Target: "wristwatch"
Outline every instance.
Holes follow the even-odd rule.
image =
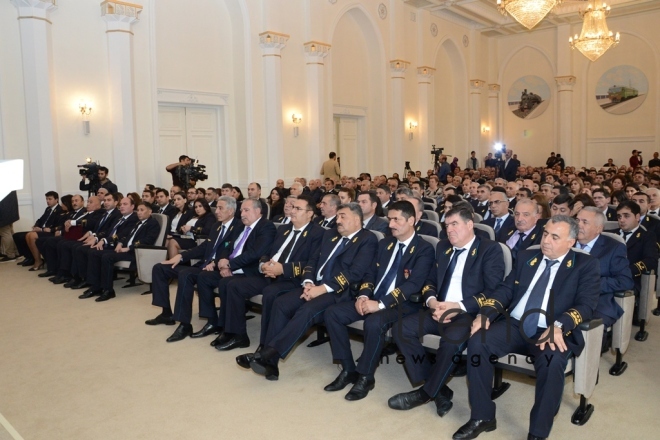
[[[555,321],[553,325],[555,326],[553,327],[556,327],[560,329],[563,329],[563,324],[561,322],[557,321]]]

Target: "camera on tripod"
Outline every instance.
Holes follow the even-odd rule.
[[[81,165],[77,165],[78,168],[80,168],[79,175],[84,177],[92,183],[99,181],[98,173],[100,165],[98,162],[92,162],[91,158],[87,158],[86,163]]]

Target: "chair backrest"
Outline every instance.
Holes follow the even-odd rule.
[[[432,220],[430,220],[420,219],[420,221],[425,223],[430,224],[436,228],[436,232],[437,232],[435,236],[437,239],[439,236],[441,231],[441,227],[439,223]],[[423,236],[422,234],[419,235]]]
[[[160,228],[159,234],[155,243],[154,244],[158,246],[162,246],[164,244],[167,230],[168,220],[168,216],[164,214],[152,213],[151,216],[157,220],[159,224]]]
[[[434,211],[425,209],[424,212],[427,216],[429,220],[432,220],[436,222],[439,222],[439,214]]]
[[[616,240],[625,245],[626,243],[624,239],[619,235],[614,233],[606,232],[602,232],[601,235],[609,237]]]
[[[495,239],[495,233],[493,228],[487,225],[480,223],[476,223],[475,221],[474,226],[475,229],[479,229],[485,231],[489,234],[489,238],[494,241]]]
[[[604,229],[605,231],[610,230],[614,230],[619,228],[618,222],[616,221],[605,221],[604,225]]]
[[[380,231],[371,230],[372,233],[377,237],[378,241],[382,240],[385,237],[383,233],[379,232]]]
[[[506,278],[511,271],[513,262],[512,261],[512,257],[511,252],[509,248],[506,244],[502,243],[499,243],[500,247],[502,248],[504,261],[505,265],[505,271],[504,278]]]
[[[657,220],[660,220],[660,216],[653,214],[647,214],[648,216]]]
[[[474,222],[475,224],[483,222],[483,218],[480,214],[476,213],[473,214]]]
[[[437,238],[431,236],[425,235],[420,234],[420,237],[424,240],[431,244],[433,246],[434,250],[436,249],[438,244],[440,240]]]
[[[435,211],[435,210],[437,207],[437,205],[427,202],[425,202],[424,205],[424,209],[426,210],[430,210]]]

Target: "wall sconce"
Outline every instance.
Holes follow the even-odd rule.
[[[298,137],[299,133],[299,129],[298,125],[302,120],[302,115],[294,113],[292,115],[292,119],[294,126],[293,130],[294,134],[294,137]]]
[[[409,140],[412,140],[413,138],[413,130],[417,128],[418,124],[416,121],[412,121],[410,122],[409,123],[409,127],[408,127],[410,131],[409,134]]]
[[[486,134],[490,132],[490,127],[488,126],[484,126],[482,129],[482,133]]]
[[[81,114],[83,121],[83,134],[87,135],[90,134],[90,122],[88,118],[92,111],[92,104],[81,100],[79,103],[79,110]]]

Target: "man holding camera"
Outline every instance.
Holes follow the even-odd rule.
[[[99,166],[97,172],[98,180],[89,179],[90,175],[83,175],[78,188],[82,191],[87,191],[91,194],[96,194],[99,188],[103,188],[107,189],[110,194],[118,193],[118,188],[112,181],[107,178],[109,171],[107,167]],[[91,181],[88,183],[84,183],[88,179]]]
[[[189,185],[182,181],[178,172],[177,172],[179,167],[187,167],[191,166],[192,160],[186,155],[181,155],[179,158],[179,162],[171,164],[166,167],[166,171],[169,172],[172,176],[173,185],[183,188],[187,188]]]

